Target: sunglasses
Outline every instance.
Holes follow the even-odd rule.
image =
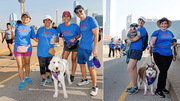
[[[79,14],[77,13],[82,13],[82,10],[79,10],[79,12],[77,10],[76,15]]]

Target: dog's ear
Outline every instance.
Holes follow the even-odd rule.
[[[48,68],[50,71],[53,71],[52,62],[52,60],[51,60],[49,65]]]
[[[63,68],[64,73],[66,70],[66,61],[62,60]]]

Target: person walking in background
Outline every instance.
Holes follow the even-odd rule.
[[[131,38],[131,49],[129,62],[127,68],[127,72],[128,70],[132,83],[132,87],[128,88],[127,89],[128,92],[129,90],[130,94],[134,94],[138,92],[137,81],[137,75],[138,77],[137,70],[137,64],[138,60],[140,60],[142,56],[143,46],[143,41],[145,40],[146,34],[146,29],[142,26],[144,26],[145,22],[146,21],[144,17],[142,17],[142,16],[138,18],[138,22],[139,26],[138,31],[140,32],[140,36],[138,36],[138,35],[133,38]]]
[[[81,37],[80,33],[81,34],[79,26],[77,24],[73,23],[70,22],[71,18],[71,15],[69,11],[64,11],[62,15],[62,16],[64,23],[60,24],[57,29],[58,34],[59,33],[62,33],[64,41],[64,53],[62,57],[62,59],[66,59],[66,61],[68,57],[71,52],[72,52],[72,58],[71,56],[72,66],[72,70],[70,78],[72,83],[74,80],[74,76],[77,66],[77,52],[79,45],[79,38]],[[67,47],[68,45],[66,44],[70,44],[71,43],[75,44],[75,45],[71,47]]]
[[[51,78],[50,77],[50,69],[49,71],[48,67],[53,56],[54,55],[49,54],[49,52],[48,52],[50,48],[54,48],[54,43],[50,43],[51,41],[51,39],[55,41],[53,42],[58,42],[59,40],[59,38],[57,32],[54,28],[51,28],[52,19],[51,16],[47,15],[46,15],[43,20],[44,26],[39,28],[36,35],[38,41],[37,50],[37,54],[39,62],[40,68],[40,73],[42,77],[41,85],[44,86],[47,80],[47,82],[52,82]]]
[[[113,38],[112,37],[109,45],[109,57],[111,57],[111,50],[113,53],[113,58],[114,56],[114,49],[116,44]]]
[[[121,39],[119,38],[116,44],[116,50],[115,48],[116,53],[116,57],[118,57],[118,52],[121,58]]]
[[[56,31],[57,27],[53,21],[52,25],[52,29],[53,27]]]
[[[80,5],[77,5],[74,10],[74,14],[75,12],[78,18],[79,17],[81,19],[80,26],[80,30],[82,34],[82,36],[78,50],[78,62],[76,63],[80,64],[81,70],[81,74],[82,72],[83,77],[82,81],[78,83],[78,86],[82,86],[88,84],[89,82],[86,76],[86,68],[85,63],[87,62],[88,67],[91,77],[93,83],[93,87],[92,87],[90,95],[94,96],[97,95],[98,91],[97,82],[97,75],[95,70],[94,65],[93,59],[89,60],[91,59],[88,57],[92,56],[96,57],[97,55],[98,37],[99,30],[99,26],[96,20],[92,17],[86,15],[85,12],[84,8]]]
[[[9,23],[7,23],[7,30],[5,30],[5,34],[3,38],[2,43],[3,43],[6,38],[6,40],[7,46],[10,52],[11,53],[7,56],[13,56],[13,49],[12,48],[13,40],[11,36],[12,35],[11,30],[11,24]]]
[[[166,18],[163,18],[157,21],[157,25],[160,29],[153,32],[150,41],[150,47],[153,48],[153,54],[154,60],[160,72],[159,75],[158,79],[157,88],[155,92],[155,94],[163,98],[165,98],[165,97],[164,93],[168,94],[170,92],[165,88],[166,86],[166,82],[168,70],[171,64],[173,56],[172,53],[171,44],[175,46],[177,45],[177,41],[174,37],[173,33],[169,30],[166,30],[171,26],[172,22]]]
[[[36,42],[36,37],[33,27],[27,24],[30,22],[31,18],[28,12],[24,12],[26,13],[23,13],[21,17],[22,23],[23,24],[19,24],[19,26],[15,28],[12,28],[12,40],[13,38],[15,43],[14,46],[14,55],[15,55],[18,68],[18,71],[21,82],[19,88],[19,90],[22,90],[23,89],[25,85],[25,81],[26,81],[31,84],[32,82],[33,81],[29,78],[30,66],[30,60],[32,53],[32,49],[31,40],[30,40],[31,38],[35,40]],[[23,62],[23,61],[24,58],[25,66],[25,71],[26,77],[24,82],[24,79]]]

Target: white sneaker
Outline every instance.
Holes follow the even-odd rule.
[[[97,86],[93,86],[91,90],[90,96],[91,95],[92,96],[96,96],[98,92],[98,87]]]
[[[81,86],[85,85],[89,84],[89,83],[88,79],[85,80],[83,79],[76,85]]]

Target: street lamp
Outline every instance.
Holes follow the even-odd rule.
[[[21,14],[25,12],[25,7],[24,6],[25,0],[18,0],[21,5]]]

